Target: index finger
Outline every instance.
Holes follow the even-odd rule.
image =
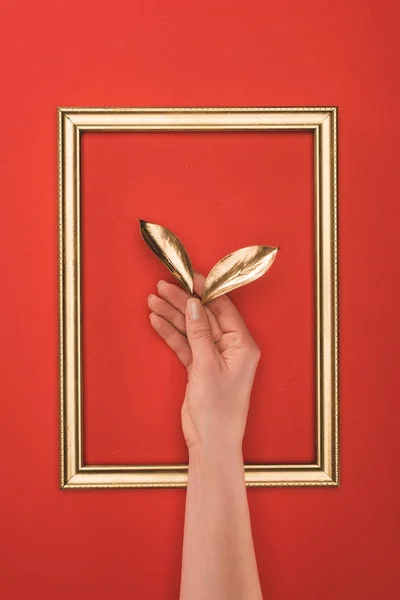
[[[239,312],[232,301],[225,295],[223,295],[205,304],[215,316],[222,332],[225,333],[240,332],[243,336],[247,335],[250,336],[249,331]],[[201,296],[204,288],[205,277],[198,273],[194,273],[194,286],[195,292]]]

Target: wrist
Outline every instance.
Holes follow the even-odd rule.
[[[244,465],[242,447],[241,443],[234,443],[218,442],[213,444],[209,443],[196,443],[189,448],[189,469],[204,468],[208,469],[211,468],[224,470],[232,466],[238,466],[242,469]]]

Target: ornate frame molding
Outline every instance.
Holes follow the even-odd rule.
[[[184,487],[187,483],[187,465],[143,465],[111,466],[83,464],[82,405],[81,301],[80,226],[80,136],[83,131],[139,131],[162,130],[166,131],[305,130],[314,133],[315,232],[316,364],[316,464],[245,465],[245,477],[247,486],[334,486],[339,484],[338,390],[338,271],[337,138],[337,107],[305,107],[275,108],[59,108],[59,294],[60,316],[60,402],[61,488]]]

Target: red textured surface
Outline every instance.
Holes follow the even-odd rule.
[[[399,452],[398,364],[399,296],[398,272],[397,127],[396,121],[399,5],[394,1],[316,2],[191,3],[73,2],[7,2],[1,4],[1,133],[0,156],[1,287],[0,522],[0,576],[2,597],[8,600],[125,597],[172,600],[178,597],[185,490],[58,491],[58,401],[57,150],[56,109],[57,105],[114,106],[339,105],[339,126],[341,369],[341,487],[337,489],[250,489],[249,496],[256,550],[265,597],[275,600],[297,598],[338,600],[396,598],[399,582],[397,571],[398,556],[399,494],[396,472]],[[157,458],[156,451],[179,459],[185,453],[167,405],[155,417],[156,431],[169,430],[169,438],[139,447],[132,424],[132,446],[128,444],[129,428],[114,442],[112,425],[124,423],[130,409],[127,390],[134,373],[122,375],[119,415],[102,403],[113,422],[101,431],[94,413],[96,389],[88,378],[88,456],[113,460],[118,449],[122,460],[139,455]],[[310,449],[309,432],[299,419],[299,444],[294,447],[292,425],[283,408],[272,402],[272,388],[289,376],[278,356],[297,343],[289,324],[282,329],[281,351],[275,358],[264,348],[263,367],[272,374],[256,390],[259,414],[271,419],[281,411],[282,441],[272,422],[258,423],[254,412],[250,423],[254,431],[267,431],[272,438],[246,442],[247,455],[300,457]],[[256,304],[266,345],[277,332],[277,324],[263,310],[275,304],[277,320],[284,317],[283,299],[290,306],[287,279],[290,267],[283,255],[265,279],[235,295],[254,328],[256,314],[249,306],[250,297]],[[258,168],[240,145],[221,143],[221,173],[213,172],[212,156],[193,142],[193,166],[184,183],[166,173],[167,189],[178,186],[176,200],[198,189],[201,164],[208,165],[214,184],[227,185],[228,153],[237,151],[249,170]],[[188,211],[179,223],[171,213],[167,223],[183,236],[197,265],[208,268],[222,252],[252,237],[256,230],[240,217],[216,246],[204,253],[199,234],[187,235]],[[115,207],[114,229],[122,217],[132,218],[132,251],[140,249],[134,240],[134,188],[127,175],[132,157],[128,155],[112,168],[121,176],[119,193],[101,207]],[[294,217],[283,204],[265,225],[257,221],[257,235],[284,246],[274,235],[286,235],[289,256]],[[260,199],[264,186],[286,198],[292,185],[309,181],[307,173],[296,173],[279,188],[279,170],[271,179],[252,181],[256,195],[250,211],[261,211]],[[184,383],[178,367],[149,330],[144,349],[171,365],[177,392]],[[307,164],[307,135],[293,147],[277,140],[283,151]],[[108,151],[100,137],[85,146],[87,167]],[[141,274],[133,305],[153,288],[153,276]],[[137,311],[126,305],[117,323],[146,318],[143,304]],[[101,234],[107,220],[91,213],[87,236]],[[146,185],[142,179],[140,202],[149,202],[149,219],[159,214],[155,198],[145,198]],[[265,144],[266,168],[278,161],[264,136],[248,144]],[[93,319],[87,337],[100,361],[97,325]],[[296,408],[288,382],[284,394],[294,410],[307,411],[306,400]],[[232,202],[239,201],[248,182],[245,176],[239,187],[232,188]],[[263,385],[271,386],[271,405],[261,407]],[[162,265],[156,267],[152,255],[142,256],[151,269],[163,276]],[[125,342],[109,330],[110,339],[125,353]],[[87,183],[88,212],[95,201],[89,179]],[[149,429],[149,415],[143,411],[141,416],[144,435]],[[300,308],[306,312],[307,285],[303,285]],[[121,250],[128,244],[128,233],[115,242]],[[306,356],[299,356],[298,370],[308,369]],[[307,265],[307,248],[303,248],[298,264]],[[105,283],[101,279],[86,283],[94,290]],[[100,259],[90,250],[86,263]],[[296,369],[294,349],[288,369]],[[134,289],[115,287],[122,296]],[[307,235],[304,214],[298,224]],[[118,270],[108,269],[118,284]],[[109,377],[123,367],[114,364]],[[179,397],[170,399],[178,409]],[[105,186],[108,173],[101,174]]]

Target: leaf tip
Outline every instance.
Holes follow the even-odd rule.
[[[145,220],[138,218],[140,232],[143,238],[146,235],[147,227],[149,224],[149,222]]]

